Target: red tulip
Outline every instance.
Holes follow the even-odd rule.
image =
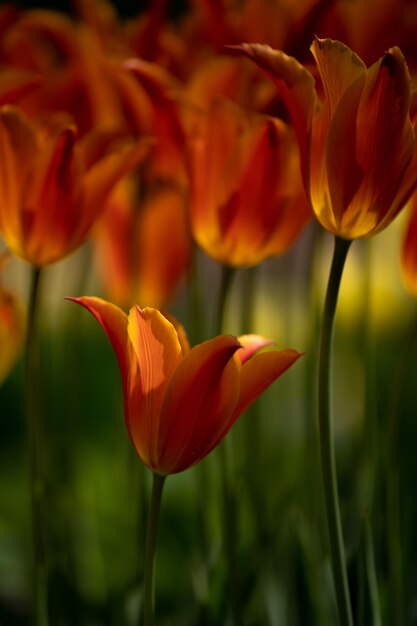
[[[130,306],[132,302],[140,301],[156,308],[164,308],[171,301],[186,273],[190,261],[191,241],[187,220],[184,193],[174,185],[153,186],[138,208],[135,181],[128,179],[119,186],[107,206],[104,219],[100,223],[95,239],[102,279],[106,294],[109,298],[120,306]]]
[[[93,314],[106,332],[116,354],[122,378],[126,424],[130,437],[141,460],[153,471],[162,475],[173,474],[184,470],[197,463],[218,445],[245,409],[254,402],[261,393],[299,358],[300,354],[293,350],[271,351],[257,354],[258,350],[272,342],[254,334],[239,338],[223,335],[190,348],[182,327],[155,309],[134,306],[128,315],[114,305],[96,297],[70,298],[83,306]]]
[[[41,266],[57,261],[69,254],[85,241],[95,220],[103,209],[107,196],[117,182],[137,165],[147,152],[147,146],[140,142],[135,145],[110,141],[111,137],[103,137],[98,133],[93,133],[78,142],[74,125],[60,121],[50,127],[29,119],[17,107],[5,106],[0,109],[0,232],[11,251],[36,266]]]
[[[190,132],[189,151],[190,177],[191,181],[190,204],[191,225],[195,239],[205,252],[221,263],[235,267],[255,265],[270,257],[280,255],[287,251],[312,215],[305,197],[299,173],[298,155],[292,133],[284,123],[265,116],[250,114],[227,100],[215,100]]]
[[[317,39],[311,44],[321,82],[321,89],[316,90],[313,75],[294,58],[263,45],[245,44],[236,48],[264,69],[277,86],[290,112],[298,139],[305,188],[318,221],[330,232],[348,240],[371,236],[389,225],[407,201],[417,184],[417,158],[415,130],[410,119],[411,101],[411,82],[405,60],[398,47],[391,48],[378,61],[368,68],[356,54],[342,43],[328,39]]]

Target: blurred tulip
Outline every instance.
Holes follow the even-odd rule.
[[[37,88],[40,83],[39,77],[32,73],[27,71],[14,68],[2,68],[0,75],[0,105],[16,103],[23,97]]]
[[[24,321],[23,310],[17,297],[4,288],[1,279],[1,273],[5,259],[4,254],[0,256],[0,386],[11,370],[20,352],[23,343],[24,335]]]
[[[245,336],[238,339],[231,336],[219,336],[196,346],[191,351],[182,327],[162,315],[157,309],[132,307],[128,316],[116,306],[98,298],[69,298],[82,305],[94,315],[105,331],[114,349],[122,376],[126,425],[130,436],[140,458],[153,472],[164,475],[180,472],[197,463],[216,447],[246,408],[276,379],[298,359],[300,354],[294,350],[272,351],[256,355],[259,349],[270,344],[269,340],[256,336]]]
[[[333,5],[328,19],[324,19],[322,25],[314,31],[320,36],[323,33],[332,33],[333,38],[341,39],[359,54],[366,64],[371,63],[383,50],[387,50],[394,42],[402,49],[412,73],[416,70],[417,56],[417,45],[415,35],[415,27],[417,16],[417,7],[414,0],[356,0],[352,2],[337,0]]]
[[[97,248],[99,264],[104,288],[112,301],[123,307],[130,306],[132,302],[140,302],[156,308],[165,308],[173,297],[189,266],[191,250],[191,239],[186,218],[185,200],[184,193],[174,185],[156,186],[151,190],[137,208],[138,199],[135,182],[129,179],[120,183],[111,198],[94,240]]]
[[[181,117],[180,97],[181,93],[181,86],[163,67],[137,59],[131,59],[125,63],[125,67],[135,82],[135,89],[130,88],[124,99],[131,118],[132,127],[136,132],[148,134],[155,138],[155,147],[152,153],[152,158],[146,166],[146,178],[152,180],[173,181],[184,187],[187,183],[186,167],[184,155],[185,133]]]
[[[77,2],[81,18],[75,21],[57,11],[37,10],[24,12],[19,20],[9,28],[3,43],[5,62],[18,75],[12,78],[19,88],[18,80],[27,82],[26,91],[19,99],[19,105],[29,117],[46,116],[61,111],[67,112],[76,124],[79,135],[83,136],[93,129],[111,131],[127,129],[128,121],[125,115],[126,104],[123,100],[124,92],[115,86],[115,76],[122,68],[123,61],[133,55],[124,40],[122,28],[111,5],[97,0],[93,2]],[[35,79],[39,82],[34,89],[29,81]]]
[[[107,196],[117,182],[143,159],[147,151],[146,142],[131,143],[112,141],[113,137],[92,134],[77,142],[75,128],[70,123],[59,123],[58,127],[48,126],[29,120],[17,107],[5,106],[0,111],[0,232],[11,251],[36,266],[42,266],[59,260],[69,254],[85,241],[95,220],[103,209]]]
[[[191,184],[190,203],[190,214],[193,233],[199,245],[211,256],[223,264],[237,267],[255,265],[269,257],[281,254],[289,248],[311,215],[304,193],[301,182],[297,155],[291,131],[280,121],[248,113],[227,101],[218,100],[213,102],[207,114],[192,132],[189,144],[189,157]]]
[[[316,39],[311,46],[321,80],[323,93],[316,91],[312,74],[293,58],[266,46],[255,44],[244,44],[236,48],[264,69],[277,86],[290,112],[298,138],[304,184],[317,219],[331,233],[349,240],[373,235],[388,226],[407,201],[417,184],[417,160],[415,130],[410,120],[411,92],[410,76],[402,53],[397,47],[392,48],[380,59],[368,69],[357,55],[342,43],[328,39]]]

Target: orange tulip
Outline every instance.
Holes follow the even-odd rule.
[[[328,231],[345,239],[368,237],[382,230],[392,221],[406,202],[417,184],[417,159],[415,129],[410,120],[411,91],[410,76],[403,56],[398,47],[392,48],[369,69],[345,44],[328,39],[315,39],[311,48],[316,61],[322,85],[320,91],[316,91],[313,75],[293,58],[263,45],[242,44],[238,49],[264,69],[277,86],[290,112],[298,138],[304,184],[313,209],[319,221]]]
[[[156,308],[164,308],[172,299],[189,266],[191,251],[191,239],[187,222],[184,193],[174,185],[154,185],[149,189],[138,210],[138,190],[134,180],[128,179],[123,181],[112,195],[103,219],[100,223],[95,240],[104,288],[110,299],[122,307],[138,301]]]
[[[192,130],[189,149],[190,177],[191,181],[190,208],[192,231],[199,245],[211,256],[221,263],[235,267],[256,265],[265,259],[286,252],[310,217],[310,212],[300,180],[297,153],[289,129],[280,121],[254,114],[249,114],[230,102],[222,99],[212,103],[202,123]]]
[[[133,146],[117,142],[113,145],[109,137],[92,134],[77,142],[74,126],[63,122],[56,127],[49,127],[30,120],[17,107],[5,106],[0,109],[0,232],[12,252],[39,267],[57,261],[70,253],[85,241],[94,222],[101,211],[108,194],[121,177],[134,168],[146,153],[147,147],[143,142]]]
[[[180,83],[161,66],[138,59],[130,59],[124,66],[129,75],[129,81],[119,76],[117,85],[123,93],[122,99],[125,104],[125,109],[133,127],[138,132],[148,134],[155,138],[155,145],[152,154],[152,158],[146,168],[146,175],[149,180],[173,181],[182,186],[187,185],[186,169],[184,155],[185,134],[181,118],[181,111],[180,100],[181,90]]]
[[[196,346],[191,351],[182,327],[164,316],[157,309],[133,307],[128,316],[116,306],[97,297],[69,298],[82,305],[94,315],[108,336],[117,357],[123,384],[125,415],[128,432],[140,458],[152,471],[164,475],[173,474],[184,470],[197,463],[218,445],[242,413],[264,390],[299,358],[300,354],[294,350],[272,351],[256,354],[259,349],[269,344],[269,340],[253,335],[237,338],[230,336],[219,336]]]

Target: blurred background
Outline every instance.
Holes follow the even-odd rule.
[[[222,502],[217,450],[196,467],[166,480],[157,552],[157,625],[330,626],[337,623],[322,502],[316,417],[317,352],[322,309],[332,251],[332,238],[311,218],[288,249],[247,267],[236,267],[222,331],[236,335],[251,331],[272,338],[279,349],[290,347],[306,353],[240,420],[224,442],[229,452],[231,481],[235,495],[236,565],[240,623],[230,608],[230,587],[222,542]],[[141,267],[127,277],[122,250],[144,248],[143,239],[119,240],[118,221],[107,220],[101,214],[78,249],[42,269],[38,322],[40,363],[38,389],[42,413],[50,620],[51,626],[129,626],[137,623],[142,600],[144,534],[150,489],[150,472],[140,463],[125,430],[120,376],[113,351],[101,328],[84,310],[63,299],[67,296],[94,295],[115,301],[126,310],[136,302],[164,308],[182,321],[193,345],[215,335],[222,262],[208,254],[186,222],[187,252],[181,242],[172,259],[184,258],[162,297],[158,290],[167,277],[145,279],[172,239],[183,237],[169,227]],[[18,67],[41,73],[56,83],[41,96],[1,92],[3,105],[11,102],[35,118],[47,101],[46,117],[65,105],[81,130],[119,116],[130,121],[143,95],[114,104],[108,95],[125,84],[108,77],[102,60],[139,57],[151,65],[139,82],[149,101],[134,129],[135,136],[157,134],[165,120],[157,107],[168,92],[172,102],[229,95],[233,87],[203,82],[202,68],[222,57],[225,42],[258,41],[286,51],[311,65],[308,49],[314,34],[342,39],[370,65],[391,45],[402,47],[412,74],[416,63],[417,8],[413,2],[316,1],[304,2],[196,2],[126,3],[20,3],[16,14],[11,4],[0,6],[1,68]],[[392,225],[375,238],[353,243],[343,278],[337,316],[334,351],[334,407],[336,451],[344,535],[356,625],[417,625],[416,464],[417,419],[415,326],[416,298],[405,286],[401,261],[405,235],[415,202],[413,198]],[[30,514],[24,390],[24,328],[30,288],[30,262],[10,252],[1,273],[0,293],[7,301],[4,316],[6,331],[1,333],[0,430],[0,625],[8,626],[30,624]],[[145,162],[135,194],[135,216],[163,189],[179,191],[188,217],[188,180],[182,170],[177,174],[169,151],[169,166]],[[282,104],[257,70],[241,59],[236,74],[252,76],[234,89],[233,103],[290,122]],[[71,64],[80,40],[88,51],[79,64],[98,64],[85,79]],[[74,72],[77,90],[72,101],[56,76]],[[122,187],[106,200],[106,215],[112,215]],[[69,25],[54,20],[58,9],[66,12]],[[48,8],[48,16],[33,17],[29,9]],[[170,74],[159,84],[154,65]],[[80,98],[86,86],[101,96]],[[165,212],[156,224],[172,224]],[[386,495],[394,473],[393,496]],[[13,324],[8,317],[12,297]],[[102,81],[110,86],[101,94]]]

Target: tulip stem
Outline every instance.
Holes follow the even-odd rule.
[[[46,552],[44,505],[45,493],[42,447],[42,428],[38,398],[38,381],[39,363],[36,336],[36,322],[41,274],[41,268],[34,266],[32,267],[28,314],[25,353],[25,392],[30,484],[33,557],[32,583],[33,587],[33,622],[35,626],[48,626],[48,601],[47,580],[48,576]]]
[[[417,340],[417,318],[413,318],[412,323],[407,335],[401,360],[394,381],[388,408],[386,440],[386,503],[387,537],[390,599],[392,619],[400,626],[404,623],[403,568],[402,557],[399,485],[398,442],[400,431],[400,414],[401,402]]]
[[[235,494],[229,476],[229,456],[227,447],[227,441],[223,441],[219,447],[219,454],[221,481],[223,504],[223,548],[225,553],[227,568],[228,592],[233,626],[239,626],[242,624],[241,611],[241,601],[239,598],[238,587],[237,553],[236,548],[237,526],[236,521],[237,513],[236,509],[237,503]]]
[[[221,279],[218,300],[217,313],[215,327],[215,334],[218,335],[224,332],[226,308],[230,292],[230,289],[236,272],[234,268],[223,265],[221,267]]]
[[[364,544],[366,576],[368,585],[372,619],[371,622],[373,626],[381,626],[382,622],[377,578],[373,542],[373,535],[370,520],[367,511],[364,516],[363,523]]]
[[[162,493],[166,477],[153,472],[153,480],[150,506],[148,514],[146,537],[145,552],[144,587],[144,617],[143,626],[155,626],[155,559],[157,535],[159,523]]]
[[[232,625],[238,626],[242,623],[241,612],[238,590],[237,561],[236,558],[236,539],[237,535],[236,522],[236,500],[234,490],[230,480],[229,461],[229,456],[227,446],[227,441],[223,441],[218,448],[223,506],[223,546],[225,553],[227,571],[228,587],[228,592],[232,617]],[[230,293],[230,290],[235,273],[235,269],[229,266],[221,265],[221,280],[218,301],[216,327],[215,331],[217,335],[223,333],[225,319],[226,307]]]
[[[336,237],[333,257],[325,300],[319,358],[318,407],[320,451],[323,483],[333,576],[340,626],[353,626],[352,614],[345,558],[339,505],[333,431],[331,382],[332,376],[332,352],[334,321],[340,284],[347,255],[351,241]]]

